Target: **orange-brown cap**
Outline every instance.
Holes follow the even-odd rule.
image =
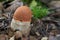
[[[29,9],[30,8],[26,6],[22,6],[18,8],[17,9],[14,14],[13,17],[15,20],[22,21],[31,21],[32,13],[33,12]]]

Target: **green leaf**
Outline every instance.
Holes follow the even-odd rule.
[[[30,5],[30,8],[37,6],[37,2],[34,0],[33,0]]]

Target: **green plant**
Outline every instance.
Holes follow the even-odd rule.
[[[42,6],[43,4],[42,3],[38,3],[34,0],[33,0],[31,4],[30,3],[30,7],[33,13],[33,15],[35,18],[39,18],[40,19],[46,16],[47,16],[48,9],[47,8],[44,4],[44,6]],[[37,5],[40,4],[39,6]]]
[[[46,8],[43,8],[35,7],[32,9],[33,15],[34,17],[42,19],[40,18],[42,18],[46,16],[48,11]]]

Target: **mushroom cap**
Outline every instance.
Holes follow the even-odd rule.
[[[13,16],[14,19],[20,21],[31,21],[32,13],[32,11],[28,8],[30,7],[24,6],[20,6],[22,7],[18,7],[15,12]]]

